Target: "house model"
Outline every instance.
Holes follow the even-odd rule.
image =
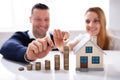
[[[83,71],[103,71],[104,70],[103,65],[103,55],[105,54],[101,48],[95,43],[97,43],[97,39],[96,36],[93,36],[90,40],[90,37],[86,38],[84,38],[77,44],[73,50],[74,54],[75,52],[76,58],[76,70]]]

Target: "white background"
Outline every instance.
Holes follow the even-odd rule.
[[[29,19],[29,17],[31,13],[31,9],[33,5],[39,2],[44,3],[48,5],[50,9],[50,15],[51,19],[50,30],[57,28],[64,30],[83,30],[85,29],[84,22],[84,14],[86,10],[90,7],[98,6],[102,8],[105,12],[105,13],[107,20],[107,28],[109,24],[109,0],[81,0],[83,1],[79,0],[1,0],[0,3],[0,31],[11,31],[26,30],[31,29],[31,25]]]

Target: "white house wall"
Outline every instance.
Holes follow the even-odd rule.
[[[88,68],[103,68],[103,53],[101,53],[99,49],[89,41],[88,43],[83,46],[80,50],[80,52],[79,50],[77,54],[76,55],[76,68],[80,68],[80,56],[89,56],[88,59]],[[91,59],[92,61],[91,56],[100,56],[100,64],[92,64],[91,61],[92,63]],[[94,46],[93,49],[93,53],[87,53],[86,55],[85,51],[85,47],[88,45]]]

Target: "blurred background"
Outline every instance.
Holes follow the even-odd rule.
[[[31,13],[31,9],[33,5],[40,2],[40,3],[44,3],[48,5],[50,9],[50,30],[57,28],[64,30],[81,31],[85,30],[84,21],[84,16],[85,12],[89,7],[93,7],[96,6],[101,7],[104,11],[106,16],[107,22],[107,29],[111,31],[114,34],[118,36],[120,36],[119,34],[120,30],[120,15],[119,17],[120,11],[119,12],[120,4],[119,6],[120,0],[82,0],[84,1],[78,0],[1,0],[0,3],[0,32],[18,31],[22,31],[31,29],[31,25],[29,19]]]

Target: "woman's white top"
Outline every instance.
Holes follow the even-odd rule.
[[[115,36],[111,35],[109,36],[110,42],[110,44],[109,49],[112,50],[120,50],[120,37]],[[85,38],[90,38],[90,35],[86,33],[84,34],[80,34],[76,37],[75,38],[73,41],[70,42],[74,42],[74,40],[76,40],[80,41]]]

